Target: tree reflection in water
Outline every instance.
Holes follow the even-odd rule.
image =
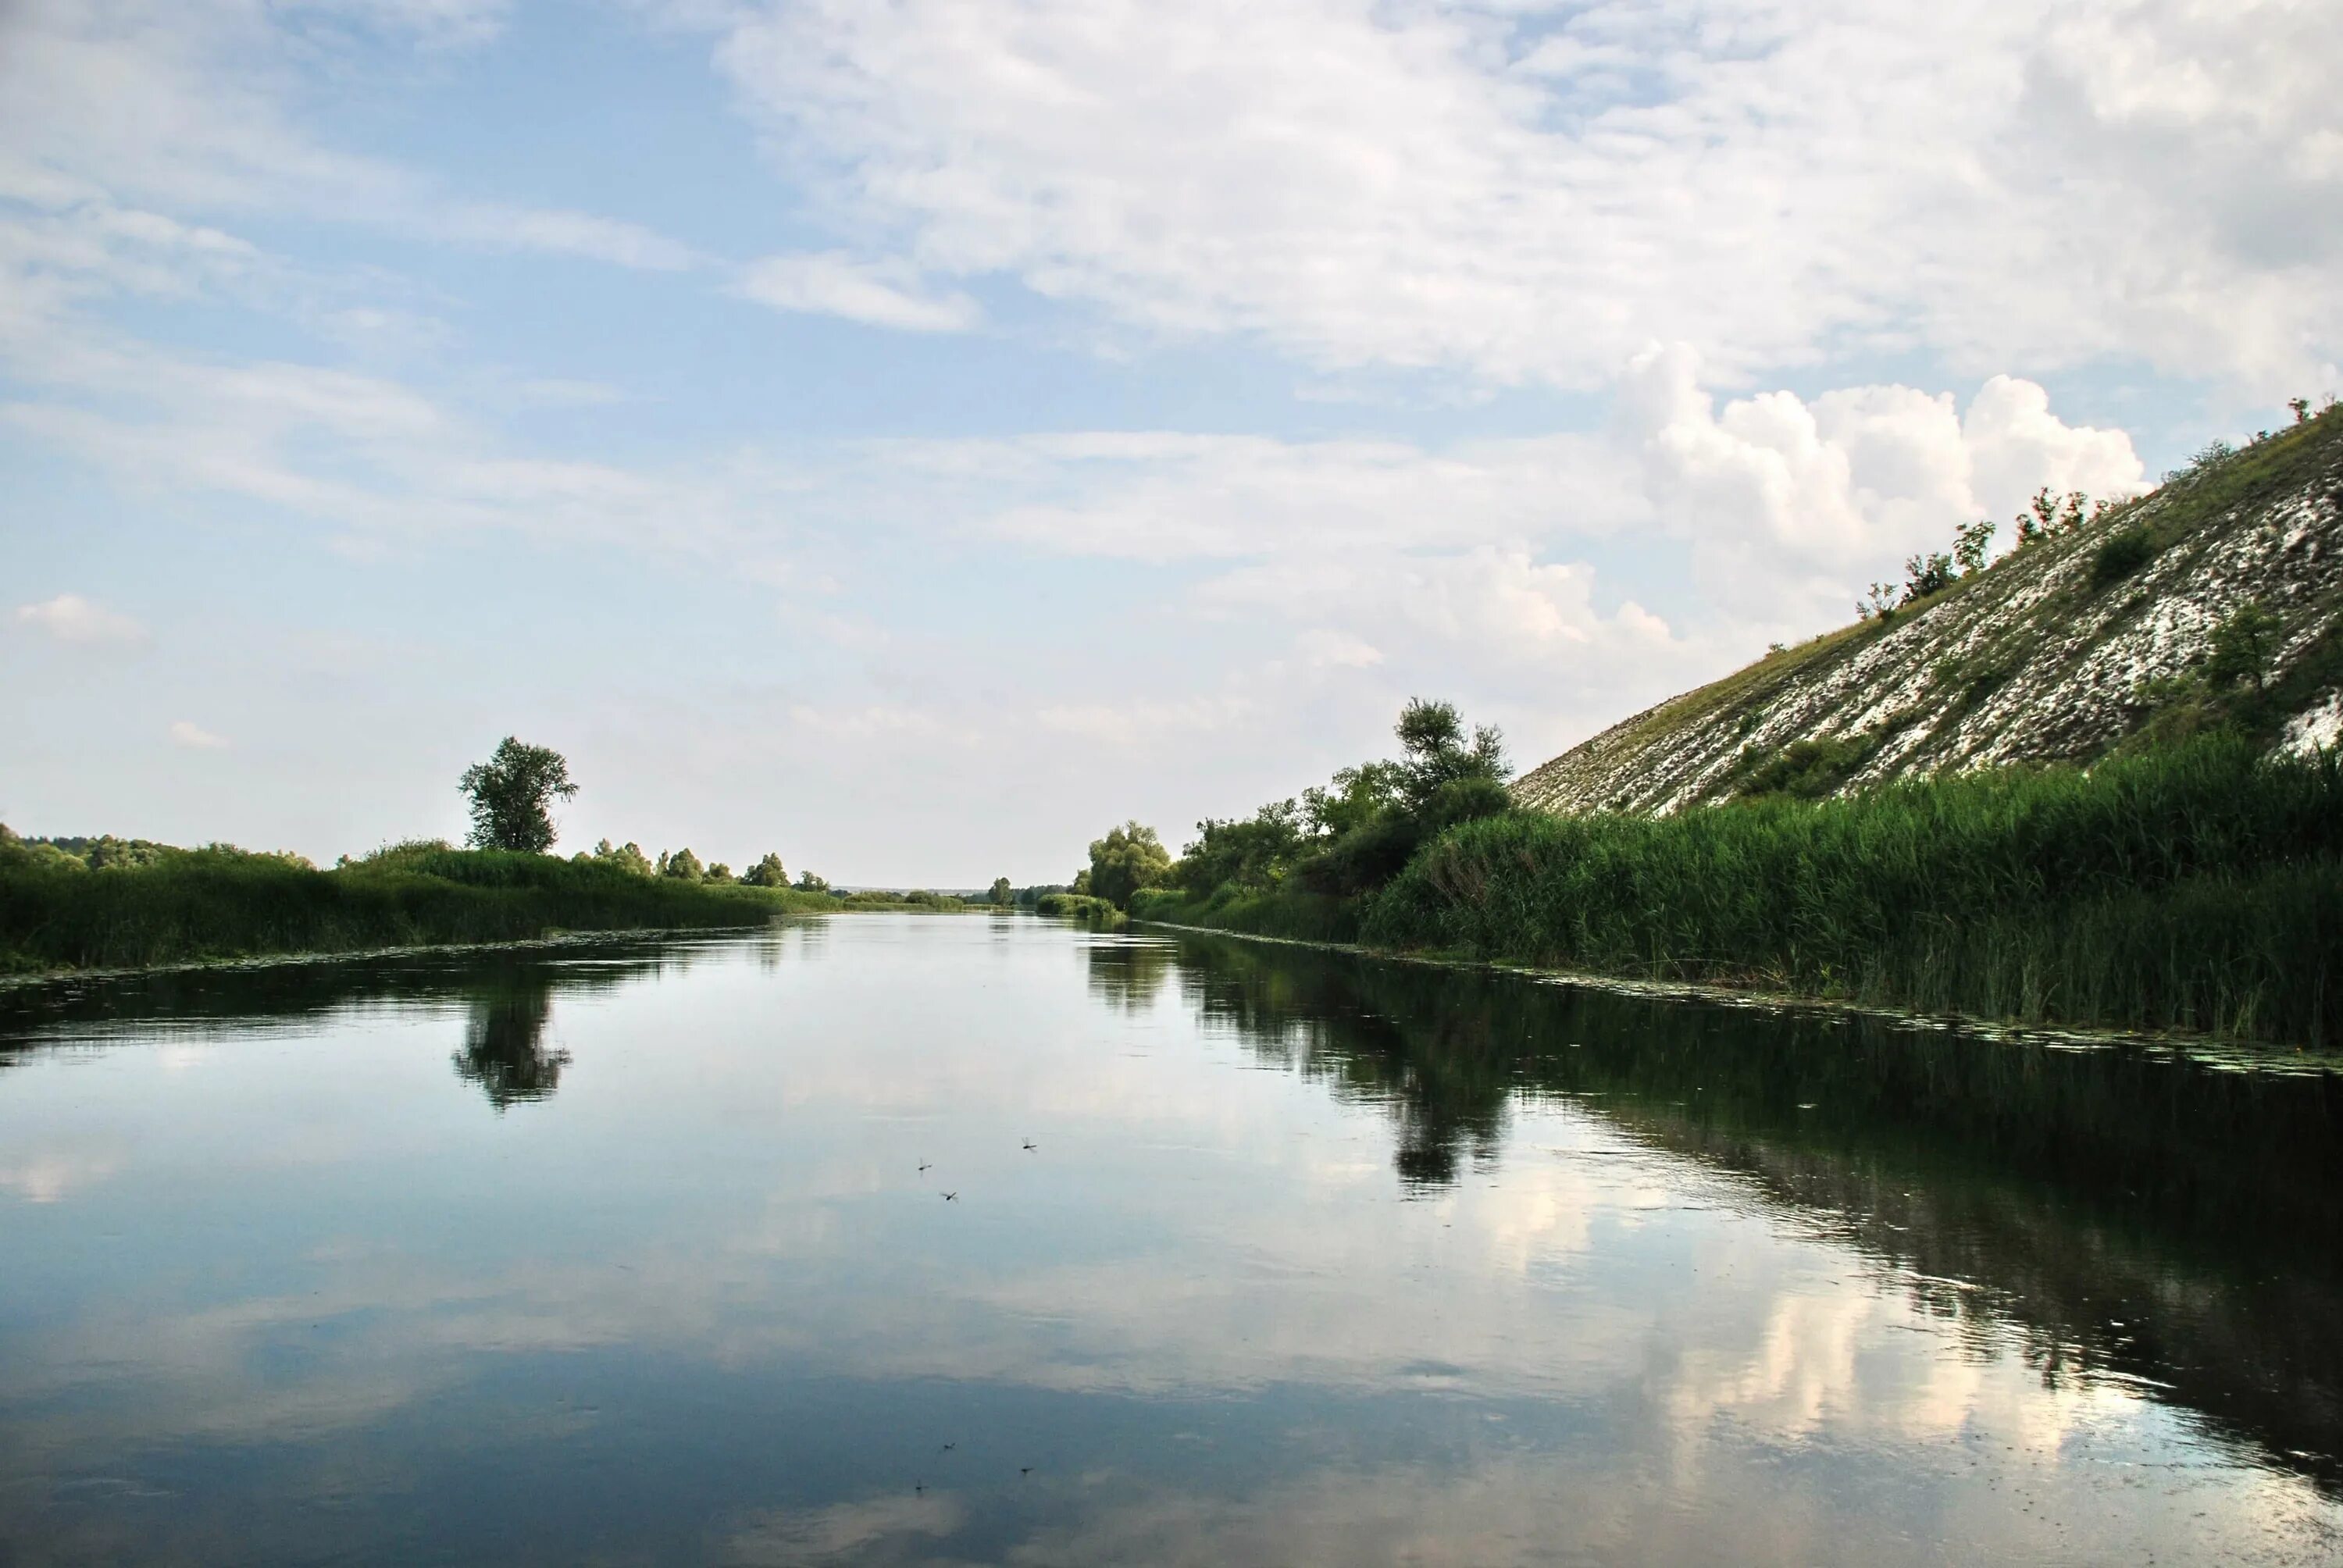
[[[0,1068],[36,1042],[45,1047],[105,1044],[117,1038],[151,1038],[159,1031],[194,1039],[312,1031],[334,1015],[356,1009],[459,1001],[467,1006],[463,1040],[450,1060],[460,1080],[478,1085],[498,1110],[553,1096],[571,1056],[546,1041],[557,996],[611,990],[635,978],[690,966],[695,951],[689,942],[618,939],[489,951],[452,950],[396,960],[293,962],[242,968],[166,971],[83,986],[69,984],[0,991]],[[759,951],[777,962],[782,943],[769,938]]]
[[[1328,1083],[1338,1096],[1380,1106],[1396,1125],[1395,1173],[1413,1191],[1453,1183],[1463,1163],[1494,1161],[1510,1117],[1534,1107],[1573,1103],[1624,1136],[1728,1175],[1760,1202],[1796,1210],[1903,1276],[1922,1310],[1948,1320],[2014,1324],[2046,1382],[2112,1374],[2158,1389],[2335,1493],[2342,1486],[2343,1423],[2343,1064],[2267,1053],[2229,1060],[2147,1044],[1991,1038],[1903,1020],[1656,998],[1198,936],[1181,941],[1182,986],[1206,1020],[1236,1034],[1262,1061]]]
[[[1178,949],[1175,943],[1155,939],[1101,935],[1091,937],[1086,943],[1090,993],[1123,1012],[1143,1011],[1155,1005],[1177,969]]]
[[[567,1050],[547,1050],[544,1038],[552,1011],[550,985],[540,989],[482,996],[474,1000],[463,1046],[451,1058],[459,1077],[480,1085],[488,1099],[501,1112],[516,1102],[546,1100],[557,1090],[562,1070],[572,1060]]]

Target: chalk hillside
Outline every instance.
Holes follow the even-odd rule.
[[[2021,548],[1914,602],[1767,657],[1733,675],[1626,719],[1520,778],[1511,786],[1520,804],[1561,814],[1615,809],[1655,814],[1768,791],[1818,797],[1943,771],[2049,761],[2084,762],[2221,723],[2243,729],[2274,749],[2332,749],[2343,736],[2343,409],[2334,407],[2235,451],[2214,447],[2154,492]]]

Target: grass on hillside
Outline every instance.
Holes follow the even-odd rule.
[[[738,927],[759,924],[781,910],[839,909],[839,900],[820,893],[643,877],[607,864],[513,852],[446,849],[407,850],[326,871],[287,858],[225,849],[173,850],[145,864],[90,869],[62,856],[35,854],[13,846],[0,852],[0,972],[137,967],[268,954],[529,940],[558,931]]]

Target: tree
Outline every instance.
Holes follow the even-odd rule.
[[[611,864],[620,869],[647,878],[656,875],[656,867],[637,843],[630,841],[615,849],[608,838],[598,841],[590,857],[594,861]]]
[[[1153,829],[1131,820],[1090,845],[1089,890],[1092,896],[1108,900],[1120,908],[1127,906],[1132,892],[1163,883],[1170,870],[1172,859]]]
[[[1208,895],[1225,883],[1257,891],[1278,887],[1305,845],[1300,808],[1290,799],[1263,806],[1252,819],[1207,819],[1198,823],[1199,840],[1185,847],[1174,878],[1192,894]]]
[[[1940,551],[1911,556],[1906,562],[1907,579],[1903,593],[1903,603],[1908,607],[1950,587],[1956,577],[1954,558]]]
[[[1302,795],[1302,812],[1312,834],[1335,838],[1362,827],[1401,801],[1405,769],[1398,763],[1378,760],[1336,770],[1328,786],[1305,788]]]
[[[1953,556],[1964,575],[1980,572],[1988,562],[1996,526],[1992,519],[1980,519],[1956,528]]]
[[[2206,669],[2207,678],[2217,689],[2249,679],[2258,691],[2264,686],[2268,664],[2278,645],[2281,622],[2260,604],[2247,603],[2240,607],[2213,632]]]
[[[524,744],[508,735],[487,762],[467,769],[458,787],[469,799],[473,824],[469,841],[477,848],[543,853],[553,844],[557,831],[548,809],[555,799],[569,799],[579,789],[569,778],[566,759],[549,749]]]
[[[1004,876],[996,879],[990,889],[990,901],[992,905],[1006,908],[1013,902],[1013,889],[1009,879]]]
[[[1460,712],[1453,703],[1416,699],[1408,701],[1394,729],[1406,756],[1399,762],[1401,792],[1409,809],[1419,812],[1447,785],[1468,779],[1503,782],[1507,771],[1501,730],[1492,726],[1473,727],[1468,745]]]
[[[796,885],[800,890],[825,893],[830,892],[830,886],[827,879],[809,870],[801,871]]]
[[[705,874],[701,863],[692,850],[687,847],[670,853],[662,853],[658,863],[658,872],[660,877],[691,882],[700,881]]]
[[[771,888],[786,888],[789,884],[789,879],[779,855],[769,852],[754,866],[742,874],[741,880],[744,884]]]
[[[728,863],[723,862],[713,862],[707,867],[702,879],[707,882],[722,884],[732,882],[734,879]]]

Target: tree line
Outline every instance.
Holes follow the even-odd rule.
[[[467,797],[472,825],[468,842],[472,848],[541,854],[548,852],[558,832],[552,815],[553,802],[574,798],[579,791],[564,756],[549,748],[528,744],[508,735],[486,761],[468,769],[459,780],[458,790]],[[781,857],[770,851],[738,876],[724,861],[704,864],[689,846],[651,858],[633,840],[615,847],[606,837],[590,851],[580,851],[571,858],[580,863],[596,863],[637,875],[698,884],[732,884],[773,888],[791,887]],[[794,886],[804,891],[829,892],[829,881],[809,870],[802,872]]]
[[[1128,910],[1134,894],[1164,887],[1201,899],[1221,893],[1266,893],[1290,887],[1334,897],[1353,897],[1379,888],[1399,873],[1423,843],[1453,825],[1511,811],[1503,733],[1494,726],[1467,726],[1455,704],[1417,698],[1407,702],[1394,729],[1402,754],[1338,769],[1326,785],[1305,789],[1299,797],[1269,802],[1247,818],[1208,819],[1196,824],[1196,837],[1175,860],[1152,827],[1128,820],[1092,842],[1070,890]]]

